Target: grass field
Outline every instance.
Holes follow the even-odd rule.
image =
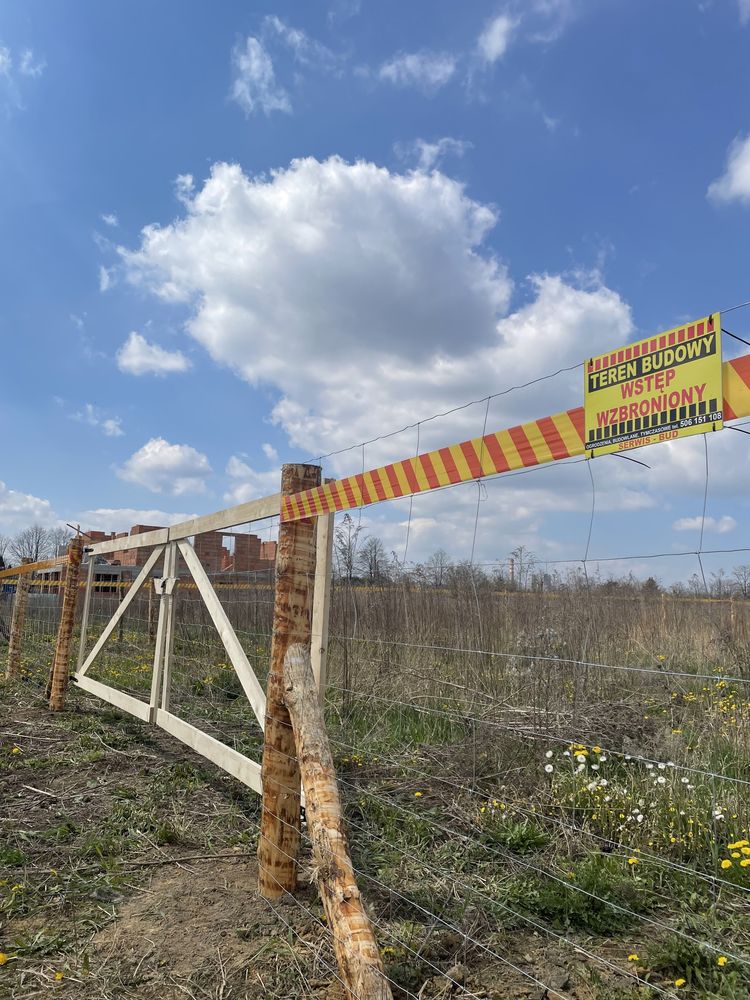
[[[746,606],[603,597],[583,604],[580,594],[500,596],[491,592],[340,588],[334,602],[327,715],[357,869],[397,996],[625,998],[673,995],[742,1000],[750,998],[750,696]],[[69,713],[52,719],[40,699],[51,639],[29,632],[23,681],[3,689],[2,782],[7,805],[3,810],[1,992],[22,998],[62,987],[72,996],[337,996],[330,942],[312,885],[274,912],[254,894],[258,798],[164,735],[74,692]],[[262,739],[222,647],[189,596],[180,595],[172,710],[259,761]],[[137,608],[91,676],[143,696],[150,684],[149,643]],[[245,596],[221,596],[263,683],[268,654],[268,612]],[[92,635],[107,617],[102,605]],[[174,858],[203,857],[177,866]],[[311,875],[307,852],[301,870]]]

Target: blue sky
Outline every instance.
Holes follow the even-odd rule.
[[[30,521],[80,520],[83,527],[121,528],[136,520],[207,511],[275,489],[279,462],[333,451],[556,369],[595,352],[750,298],[746,246],[750,217],[750,3],[746,0],[534,0],[521,3],[378,2],[338,0],[318,4],[161,2],[47,4],[33,0],[0,11],[0,343],[2,347],[0,533],[11,534]],[[705,481],[703,443],[701,439],[639,453],[650,471],[614,459],[596,464],[597,509],[590,550],[595,555],[695,549]],[[482,508],[474,556],[490,560],[523,541],[546,559],[579,557],[588,534],[592,484],[583,465],[490,484]],[[710,441],[711,474],[705,547],[747,547],[747,438],[725,431]],[[418,558],[442,545],[458,558],[471,552],[477,487],[414,500],[409,557]],[[491,430],[580,402],[576,373],[493,402],[486,417]],[[480,405],[420,428],[420,446],[446,443],[480,432],[486,413]],[[405,504],[365,513],[392,549],[404,552]],[[414,451],[415,430],[365,448],[367,467]],[[361,468],[361,449],[325,462],[328,475]],[[674,560],[674,569],[638,562],[632,567],[673,579],[689,561]],[[748,337],[750,311],[737,311],[728,328]],[[749,555],[715,559],[709,568],[750,560]]]

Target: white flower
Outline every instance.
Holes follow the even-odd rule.
[[[643,814],[641,814],[640,813],[636,816],[636,820],[639,824],[640,823],[642,822],[644,818]]]
[[[571,755],[569,750],[565,750],[563,753],[564,756],[568,757],[572,756]]]
[[[607,761],[607,757],[604,755],[600,755],[600,758],[599,756],[600,763],[603,763]]]
[[[604,778],[601,778],[599,783],[600,783],[601,786],[607,786],[608,784],[608,780]]]
[[[663,776],[659,776],[657,779],[657,783],[663,786],[666,782],[666,778]]]
[[[646,763],[646,768],[650,770],[653,769],[654,765],[653,763],[649,762]]]
[[[586,756],[582,754],[578,754],[575,759],[580,763],[585,763],[586,761]]]
[[[592,764],[591,767],[592,770],[596,771],[599,769],[599,765],[597,764]]]
[[[595,790],[597,786],[597,782],[595,781],[591,781],[587,786],[587,790],[591,791]]]
[[[658,763],[658,767],[660,770],[664,770],[666,767],[666,765],[667,764],[659,762],[661,763]]]
[[[548,750],[545,755],[547,759],[551,759],[553,756],[553,750]]]
[[[604,797],[604,802],[608,802],[611,801],[611,796],[608,795]]]
[[[687,785],[689,783],[689,779],[686,777],[682,777],[681,780],[682,783]]]
[[[630,761],[632,759],[632,755],[628,754],[626,754],[624,758],[626,761]]]
[[[547,764],[544,769],[546,773],[552,773],[554,769],[553,765],[549,764]]]
[[[580,764],[575,768],[575,773],[579,773],[583,771],[585,767],[585,765],[584,764]]]

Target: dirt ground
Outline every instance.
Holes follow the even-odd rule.
[[[111,711],[76,691],[68,712],[52,717],[39,697],[21,689],[4,690],[0,722],[0,997],[21,1000],[57,992],[82,1000],[176,1000],[183,997],[244,999],[302,997],[342,1000],[320,904],[313,888],[304,885],[297,900],[271,906],[256,893],[257,797],[166,735]],[[454,996],[538,998],[556,996],[490,955],[466,952],[460,935],[433,926],[417,967],[409,954],[397,948],[385,949],[388,975],[401,986],[393,996],[435,1000]],[[552,987],[577,1000],[611,997],[584,954],[574,956],[541,935],[515,936],[512,942],[495,936],[495,947]]]

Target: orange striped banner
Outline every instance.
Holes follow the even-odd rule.
[[[330,482],[310,490],[282,498],[281,520],[285,522],[361,507],[379,502],[585,454],[584,443],[584,408],[580,406],[570,410],[429,452],[375,469]],[[724,419],[728,420],[750,415],[750,354],[723,364]]]

